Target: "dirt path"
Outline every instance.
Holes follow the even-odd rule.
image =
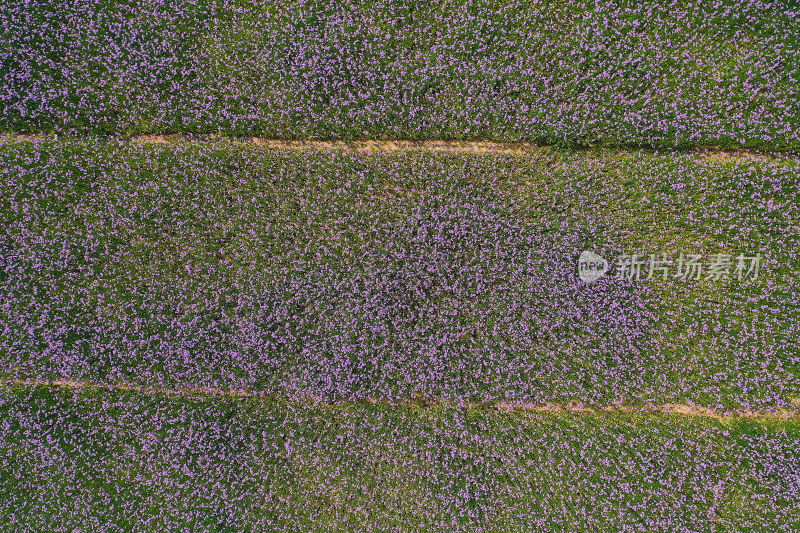
[[[574,402],[537,404],[521,402],[450,403],[424,397],[419,394],[412,394],[409,400],[398,402],[391,402],[385,399],[373,398],[364,400],[369,403],[421,408],[438,406],[451,407],[494,409],[500,411],[526,411],[548,413],[633,413],[713,418],[719,421],[731,421],[737,419],[774,420],[780,421],[800,420],[800,399],[793,399],[794,408],[769,411],[731,411],[721,412],[698,406],[683,404],[668,404],[639,407],[620,405],[586,405]],[[133,386],[126,384],[110,384],[86,381],[49,380],[0,379],[0,386],[55,387],[74,390],[87,389],[99,389],[136,392],[142,394],[167,394],[182,396],[222,396],[229,397],[277,399],[275,396],[253,391],[216,389],[212,388],[179,388],[175,389]],[[312,402],[333,407],[337,406],[352,405],[354,401],[328,402],[314,402],[314,398],[307,398]]]
[[[475,141],[437,140],[433,139],[417,141],[403,140],[366,140],[354,141],[332,140],[286,140],[255,137],[234,138],[213,134],[151,134],[131,137],[126,142],[167,144],[185,142],[210,141],[252,144],[277,149],[313,149],[326,151],[333,149],[351,150],[358,152],[387,152],[411,150],[422,150],[440,152],[489,154],[546,154],[552,147],[532,142],[505,142],[481,140]],[[711,159],[748,159],[771,157],[798,157],[795,153],[769,152],[746,149],[722,149],[718,146],[707,145],[692,148],[688,152]],[[15,140],[51,139],[56,137],[39,134],[18,134],[6,133],[0,135],[0,144]],[[650,153],[659,151],[654,149],[629,147],[614,147],[607,149],[619,155],[642,151]],[[587,154],[596,153],[600,148],[575,149],[574,153]],[[67,139],[72,137],[59,136],[58,139]]]

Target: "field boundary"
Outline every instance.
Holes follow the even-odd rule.
[[[458,402],[442,402],[415,392],[410,398],[402,401],[373,398],[358,401],[354,400],[327,402],[314,398],[304,398],[320,406],[339,407],[362,403],[411,408],[441,407],[494,410],[505,412],[515,411],[547,413],[602,414],[629,414],[674,415],[709,418],[722,422],[740,419],[780,421],[793,421],[800,420],[800,398],[793,398],[794,409],[779,409],[767,411],[717,411],[697,405],[676,403],[638,407],[620,404],[604,405],[590,405],[577,402],[540,404],[525,402],[510,402],[502,401],[475,403]],[[89,381],[20,379],[0,378],[0,386],[49,387],[73,390],[94,389],[134,392],[147,395],[168,394],[166,395],[253,398],[284,400],[288,399],[263,392],[203,387],[162,388],[154,387],[144,387],[127,384],[113,384]]]
[[[429,151],[445,153],[506,154],[544,154],[552,151],[556,147],[529,141],[520,142],[480,140],[469,141],[436,139],[414,140],[293,140],[257,137],[234,137],[215,134],[149,134],[115,139],[124,143],[138,143],[175,144],[187,142],[216,142],[262,146],[272,149],[303,150],[340,150],[369,153],[378,152],[417,151]],[[568,151],[575,154],[591,154],[603,150],[621,155],[635,152],[658,153],[665,153],[673,151],[701,156],[713,159],[745,159],[771,157],[797,158],[800,154],[790,151],[773,151],[742,148],[727,149],[714,145],[702,145],[681,149],[621,146],[598,146],[572,148]],[[1,133],[0,138],[0,145],[11,140],[82,140],[82,137],[34,134]],[[109,136],[108,140],[115,140]]]

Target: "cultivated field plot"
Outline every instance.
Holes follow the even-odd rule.
[[[56,2],[0,0],[0,532],[438,532],[800,532],[800,8],[797,1],[567,0],[174,0]]]
[[[411,0],[254,2],[249,0],[28,2],[4,1],[0,21],[0,131],[85,132],[125,134],[187,132],[290,138],[413,138],[525,140],[568,145],[621,144],[675,147],[703,144],[797,150],[800,145],[800,12],[795,1],[754,2],[625,1],[511,1],[463,0],[428,2]]]
[[[418,396],[446,401],[544,403],[573,401],[606,405],[696,404],[719,412],[790,409],[800,396],[800,355],[798,351],[798,161],[784,156],[713,156],[694,154],[535,149],[523,154],[444,154],[421,150],[373,153],[343,150],[276,150],[251,144],[210,140],[167,144],[7,138],[0,147],[4,175],[0,188],[3,258],[0,270],[0,364],[6,378],[83,380],[161,387],[203,387],[263,392],[286,398],[403,400]],[[620,271],[590,283],[579,280],[578,255],[588,249],[611,261],[623,254],[700,254],[709,270],[680,275],[676,267],[650,275],[646,264],[638,278]],[[706,263],[715,254],[761,256],[759,274],[737,279],[734,265],[715,276]]]
[[[362,531],[457,532],[492,531],[796,531],[800,526],[800,456],[797,450],[800,422],[717,421],[679,416],[542,414],[432,407],[412,409],[357,404],[325,407],[264,400],[133,394],[89,389],[82,392],[45,388],[1,387],[0,392],[0,525],[3,531],[80,531],[97,527],[110,532],[171,531],[312,531],[321,533]]]

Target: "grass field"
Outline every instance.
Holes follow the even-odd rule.
[[[112,2],[93,0],[79,3],[6,1],[0,19],[0,131],[115,134],[188,132],[307,139],[423,138],[525,140],[568,146],[607,145],[682,147],[701,144],[797,151],[800,146],[800,58],[800,12],[795,1],[691,3],[685,0],[636,2],[459,0],[447,2],[421,2],[416,0],[265,2],[238,1]]]

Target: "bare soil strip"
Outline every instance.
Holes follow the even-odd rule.
[[[548,152],[551,147],[533,142],[506,142],[482,140],[474,141],[442,140],[431,139],[418,141],[404,140],[364,140],[354,141],[332,140],[288,140],[253,137],[236,138],[213,134],[151,134],[132,137],[124,142],[167,144],[198,141],[216,141],[259,145],[274,149],[327,150],[343,150],[359,152],[386,152],[416,150],[440,152],[489,154],[540,154]],[[797,154],[790,152],[775,152],[746,149],[724,149],[714,145],[704,145],[691,148],[688,152],[712,159],[745,159],[783,156],[796,158]],[[20,134],[6,133],[0,135],[0,144],[13,140],[60,139],[68,139],[73,138],[68,136],[51,136],[40,134]],[[607,149],[619,154],[637,152],[641,150],[647,152],[659,152],[652,148],[611,147]],[[598,148],[576,148],[575,153],[590,153]]]
[[[773,420],[785,421],[800,420],[800,399],[795,398],[791,400],[795,407],[791,409],[779,409],[768,411],[728,411],[722,412],[695,405],[676,404],[651,405],[644,407],[635,407],[616,404],[603,406],[582,404],[577,402],[536,404],[521,402],[500,402],[466,403],[442,402],[435,398],[426,397],[415,392],[408,401],[392,401],[376,398],[370,398],[364,401],[374,405],[378,404],[408,407],[458,407],[468,409],[493,409],[504,412],[515,411],[522,411],[548,413],[574,413],[578,414],[609,413],[675,415],[712,418],[722,422],[738,419]],[[113,384],[85,381],[17,379],[0,379],[0,386],[55,387],[74,390],[91,389],[99,389],[136,392],[142,394],[167,394],[183,396],[214,396],[273,399],[279,399],[272,395],[256,391],[230,390],[200,387],[171,389],[167,388],[141,387],[125,384]],[[307,398],[308,401],[330,407],[353,405],[356,401],[325,402],[314,398]]]

